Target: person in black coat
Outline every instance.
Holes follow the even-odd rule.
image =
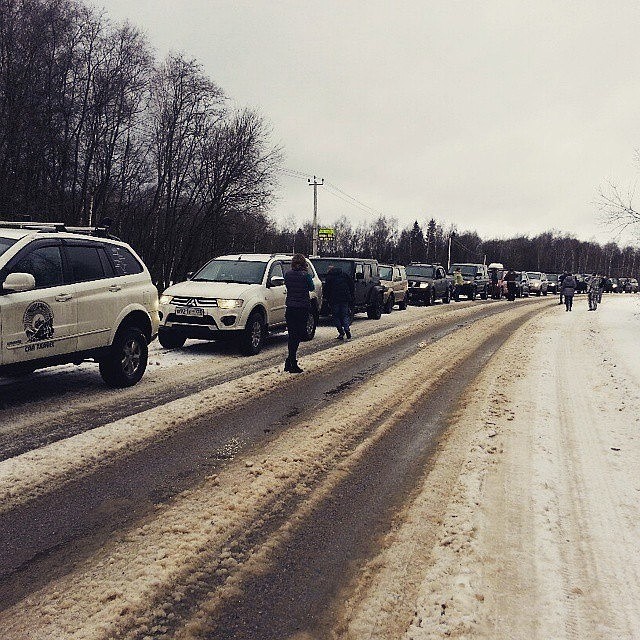
[[[337,266],[331,266],[328,271],[323,291],[333,315],[334,323],[338,331],[337,339],[343,340],[346,335],[346,339],[351,339],[350,322],[351,308],[355,299],[355,290],[353,280]]]
[[[303,254],[295,254],[292,258],[291,269],[285,273],[284,280],[287,291],[285,316],[288,334],[288,355],[284,367],[285,371],[292,373],[300,373],[304,372],[299,366],[297,360],[297,352],[300,342],[306,338],[307,323],[311,309],[309,292],[316,290],[312,276],[308,273],[306,260]]]

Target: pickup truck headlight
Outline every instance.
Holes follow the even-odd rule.
[[[217,303],[219,308],[226,309],[240,308],[243,304],[243,300],[239,299],[217,299]]]
[[[429,285],[428,282],[420,282],[419,284],[419,288],[428,288]]]
[[[160,296],[159,301],[160,304],[169,304],[172,300],[172,296],[163,294],[163,295]]]

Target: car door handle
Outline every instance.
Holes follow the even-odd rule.
[[[122,287],[119,285],[111,285],[108,290],[111,292],[116,292],[120,291]]]
[[[57,296],[56,295],[55,300],[58,302],[65,302],[70,300],[74,297],[73,296],[72,294],[61,294]]]

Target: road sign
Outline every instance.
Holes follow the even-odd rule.
[[[318,229],[318,238],[322,240],[333,240],[335,236],[335,230],[332,228],[322,227]]]

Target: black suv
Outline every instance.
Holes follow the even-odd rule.
[[[431,305],[435,303],[436,299],[440,299],[445,303],[449,303],[452,296],[452,279],[447,276],[445,270],[442,266],[431,264],[411,263],[406,268],[408,283],[409,287],[408,292],[409,302],[415,304],[423,303],[427,305]]]
[[[460,268],[464,283],[460,292],[470,300],[474,300],[478,294],[482,300],[488,299],[489,285],[489,280],[487,266],[483,264],[471,263],[457,263],[450,266],[449,274],[452,275],[457,268]]]
[[[326,277],[330,267],[338,267],[354,280],[354,295],[355,299],[352,310],[353,314],[365,311],[370,319],[380,319],[383,308],[383,298],[385,289],[380,282],[377,260],[356,258],[320,257],[311,257],[310,260],[315,268],[318,275],[323,284],[326,282]],[[331,313],[325,295],[323,299],[320,315],[325,316]]]

